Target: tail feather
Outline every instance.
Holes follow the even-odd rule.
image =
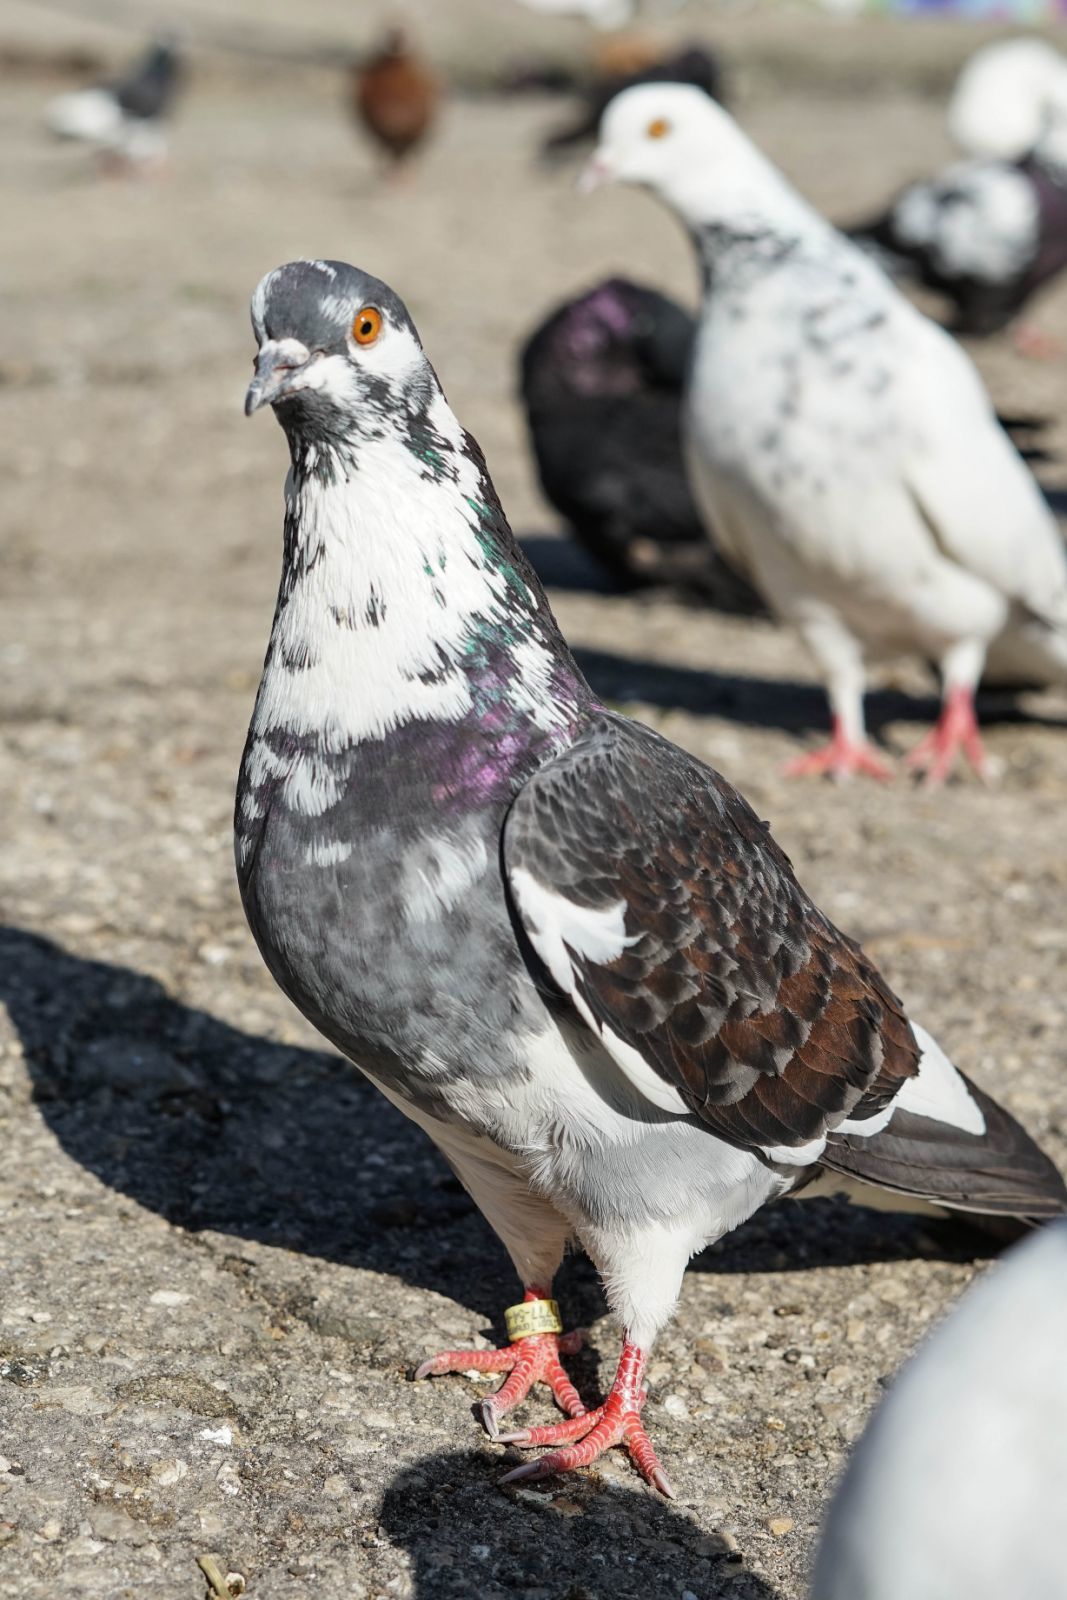
[[[930,1036],[917,1027],[913,1028],[922,1050],[918,1076],[905,1084],[886,1123],[867,1139],[854,1132],[830,1135],[821,1164],[831,1171],[929,1205],[967,1212],[1037,1221],[1067,1214],[1067,1188],[1056,1167],[1010,1114],[955,1068]]]

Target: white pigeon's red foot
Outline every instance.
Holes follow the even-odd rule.
[[[947,693],[939,720],[908,755],[907,764],[911,770],[924,773],[927,786],[935,786],[943,782],[951,773],[958,752],[962,750],[971,767],[980,778],[985,779],[988,774],[987,762],[975,712],[972,692],[965,688],[954,688]]]
[[[1031,323],[1023,322],[1016,325],[1011,334],[1011,342],[1017,353],[1028,359],[1040,361],[1058,360],[1062,357],[1064,350],[1063,342]]]
[[[639,1415],[647,1395],[641,1382],[647,1356],[628,1339],[624,1344],[614,1382],[605,1403],[590,1412],[555,1425],[530,1428],[499,1436],[499,1442],[533,1446],[547,1444],[564,1446],[508,1473],[501,1481],[506,1483],[540,1478],[590,1465],[608,1448],[623,1443],[644,1479],[668,1498],[674,1498],[674,1492]]]
[[[474,1411],[491,1438],[497,1439],[499,1418],[526,1398],[536,1382],[547,1384],[560,1407],[573,1419],[586,1419],[586,1409],[561,1363],[560,1356],[574,1354],[582,1345],[581,1331],[566,1333],[542,1332],[520,1337],[497,1350],[455,1350],[442,1352],[422,1363],[414,1374],[416,1380],[447,1373],[475,1371],[508,1373],[507,1378],[495,1393],[476,1403]],[[524,1304],[548,1301],[548,1295],[539,1288],[526,1291]]]
[[[829,775],[837,779],[843,779],[856,775],[863,775],[890,782],[894,775],[892,769],[867,740],[851,738],[845,731],[840,719],[834,717],[832,738],[825,746],[789,762],[784,770],[785,777],[805,777]]]

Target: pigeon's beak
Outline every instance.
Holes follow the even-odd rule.
[[[586,195],[614,179],[615,172],[602,147],[596,150],[578,177],[576,186],[579,193]]]
[[[288,339],[266,340],[260,348],[255,363],[255,374],[247,390],[244,408],[247,417],[266,404],[273,404],[302,385],[300,380],[312,359],[312,353],[299,340]]]

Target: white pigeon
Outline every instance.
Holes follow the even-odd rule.
[[[1067,1225],[1060,1221],[1017,1247],[972,1290],[896,1379],[858,1445],[830,1509],[815,1568],[812,1600],[1067,1600],[1067,1571],[1061,1523],[1067,1474]]]
[[[795,626],[827,685],[834,725],[830,745],[794,764],[794,772],[889,776],[890,769],[866,739],[863,711],[867,658],[911,652],[938,662],[943,684],[942,717],[909,759],[935,783],[948,775],[961,748],[978,772],[985,766],[974,710],[974,693],[987,662],[1000,679],[1067,680],[1067,561],[1055,521],[1029,471],[1000,426],[972,363],[951,337],[911,306],[875,264],[816,213],[756,149],[722,108],[689,86],[644,85],[621,92],[606,110],[585,187],[616,179],[654,190],[688,227],[702,264],[706,289],[683,417],[695,493],[724,555],[735,563],[781,619]]]
[[[958,78],[948,109],[948,130],[955,143],[969,156],[1016,161],[1042,147],[1047,137],[1067,131],[1067,59],[1045,41],[1032,37],[1020,37],[984,46],[969,59]]]
[[[636,8],[636,0],[520,0],[527,8],[544,14],[582,18],[599,30],[606,31],[625,26],[632,21]]]

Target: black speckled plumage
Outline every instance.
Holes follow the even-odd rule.
[[[854,241],[873,250],[894,276],[911,276],[951,301],[954,332],[974,336],[996,335],[1021,312],[1035,293],[1067,267],[1067,167],[1036,152],[1017,162],[984,160],[956,164],[939,176],[908,185],[877,218],[848,230]],[[1004,191],[1017,202],[1006,212],[998,207],[997,194]]]

